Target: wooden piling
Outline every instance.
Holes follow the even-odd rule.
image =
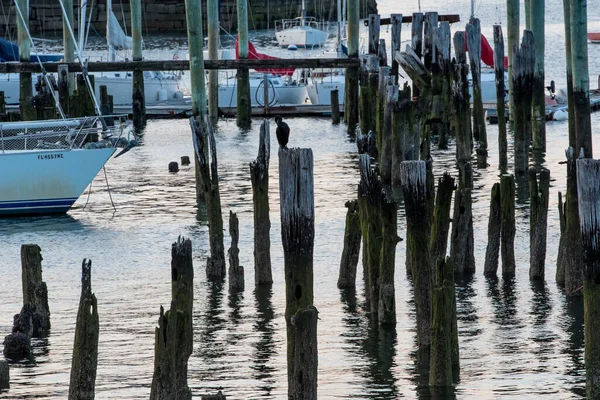
[[[428,217],[426,187],[426,168],[425,161],[406,161],[401,164],[401,178],[406,214],[407,227],[406,232],[408,261],[406,265],[410,266],[414,289],[417,327],[417,344],[420,349],[427,349],[430,345],[431,307],[432,267],[429,248],[429,241],[430,227]]]
[[[430,358],[429,386],[452,386],[456,381],[455,377],[459,374],[458,349],[458,337],[456,315],[456,306],[454,276],[454,269],[451,258],[437,258],[435,270],[435,278],[432,293],[431,349]]]
[[[539,183],[538,185],[537,171],[530,167],[529,172],[530,211],[530,266],[529,275],[531,280],[543,280],[545,276],[546,246],[547,228],[547,220],[549,197],[550,171],[544,168],[539,171]]]
[[[339,91],[336,89],[330,92],[331,112],[332,124],[336,125],[340,123],[341,118],[340,117],[339,95]]]
[[[343,251],[340,264],[340,270],[337,285],[338,288],[354,288],[356,280],[356,272],[360,250],[361,236],[360,217],[358,211],[358,200],[353,200],[345,203],[347,209]]]
[[[69,27],[74,27],[73,6],[73,0],[62,0],[64,11],[65,11],[62,16],[63,20],[63,36],[64,56],[63,61],[67,63],[75,61],[75,56],[74,52],[75,46],[73,38],[71,35]],[[75,83],[75,78],[74,73],[66,76],[67,83],[66,91],[67,97],[70,94],[74,87]],[[69,107],[64,107],[61,101],[61,106],[66,113]],[[60,79],[60,73],[59,75],[59,81]]]
[[[99,329],[99,319],[96,295],[92,292],[91,283],[91,271],[92,261],[84,259],[82,263],[82,284],[81,293],[76,323],[70,379],[69,392],[68,400],[82,400],[86,399],[93,400],[95,397],[95,382],[97,369],[98,353]]]
[[[566,205],[563,201],[563,197],[561,192],[558,192],[558,216],[559,220],[560,234],[556,266],[556,271],[555,276],[556,282],[559,287],[564,288],[565,284],[565,251],[566,253],[565,244],[566,218]]]
[[[205,88],[204,62],[203,49],[202,8],[200,3],[194,0],[185,0],[187,34],[189,53],[190,79],[191,86],[190,88],[192,100],[192,114],[195,116],[201,116],[200,122],[202,122],[204,117],[207,113],[207,102]],[[200,184],[197,179],[197,191]]]
[[[385,39],[380,39],[379,43],[378,52],[378,57],[380,60],[380,66],[386,66],[388,65],[387,52],[386,48]]]
[[[390,327],[394,328],[396,326],[395,287],[394,281],[395,271],[395,261],[396,247],[399,240],[397,233],[397,204],[393,196],[385,190],[380,190],[380,216],[382,232],[380,267],[379,278],[378,321],[380,326]]]
[[[473,134],[474,138],[477,142],[478,163],[480,167],[486,165],[487,151],[487,136],[485,122],[485,112],[482,101],[481,82],[481,30],[479,18],[471,18],[469,22],[466,26],[466,33],[468,45],[468,51],[472,81],[473,95]]]
[[[206,273],[209,280],[222,280],[225,276],[225,263],[223,231],[223,224],[220,195],[217,162],[217,151],[213,128],[208,116],[205,113],[205,119],[202,124],[198,118],[191,117],[190,122],[196,155],[197,155],[198,167],[201,178],[201,183],[206,203],[209,225],[210,255],[207,259]]]
[[[314,237],[314,200],[313,155],[311,149],[287,148],[279,147],[279,182],[282,244],[284,251],[284,264],[286,287],[286,306],[285,315],[287,331],[288,398],[295,393],[296,377],[294,373],[297,360],[296,355],[296,339],[295,330],[292,323],[292,318],[300,309],[313,305],[313,259]]]
[[[435,201],[435,208],[433,214],[433,219],[429,244],[429,248],[432,260],[445,259],[449,232],[450,221],[450,216],[452,197],[455,183],[453,178],[446,171],[438,181],[438,186]]]
[[[457,273],[462,274],[467,274],[474,273],[476,269],[474,251],[474,239],[472,209],[472,189],[461,187],[460,183],[458,188],[455,192],[452,229],[450,242],[451,242],[450,256],[456,261],[454,265]],[[470,174],[470,164],[468,164],[468,169]]]
[[[398,100],[399,92],[397,85],[388,85],[384,88],[386,89],[384,96],[383,107],[383,120],[381,128],[381,147],[379,171],[383,184],[389,184],[392,180],[393,150],[393,111],[395,108]]]
[[[0,91],[0,118],[3,118],[6,114],[6,107],[5,96],[4,91]]]
[[[412,17],[411,32],[411,47],[414,52],[419,59],[423,56],[423,36],[424,14],[420,13],[413,13]],[[413,84],[413,97],[418,97],[419,95],[418,86]]]
[[[379,50],[378,52],[380,41],[380,16],[377,14],[369,14],[368,19],[369,19],[368,32],[369,41],[368,46],[368,53],[370,54],[379,55]]]
[[[518,46],[520,27],[519,29],[520,19],[520,9],[519,0],[507,0],[506,6],[507,20],[507,37],[508,59],[508,82],[509,106],[511,118],[514,116],[516,111],[515,96],[513,85],[514,84],[513,75],[514,59],[515,57],[514,52],[515,46]]]
[[[150,400],[177,399],[178,388],[175,377],[175,363],[177,340],[177,329],[178,323],[177,318],[183,313],[177,312],[177,306],[175,301],[171,301],[171,308],[166,314],[161,304],[158,325],[155,329],[155,349],[154,372],[151,387]]]
[[[494,67],[496,80],[496,107],[498,119],[498,135],[499,157],[499,168],[501,173],[506,173],[508,168],[507,153],[507,137],[505,107],[505,94],[504,57],[504,40],[501,25],[494,25]]]
[[[29,9],[29,0],[16,0],[15,4],[18,8],[16,13],[17,27],[17,35],[19,50],[19,60],[22,62],[30,62],[30,40],[28,35],[30,10]],[[20,73],[19,82],[20,91],[19,99],[21,119],[25,121],[35,120],[37,116],[33,102],[33,81],[31,73]]]
[[[488,238],[485,257],[484,272],[484,276],[489,277],[495,277],[497,273],[500,249],[501,224],[500,215],[501,200],[500,195],[500,184],[495,182],[492,187],[491,194],[490,207],[488,223]]]
[[[390,67],[384,66],[379,67],[378,80],[375,91],[376,95],[371,99],[374,100],[375,106],[375,117],[374,124],[375,122],[376,142],[377,146],[379,163],[381,163],[383,141],[383,128],[384,112],[386,97],[386,91],[390,78],[389,74],[390,72]]]
[[[265,119],[261,125],[260,130],[258,154],[256,160],[250,163],[250,171],[253,193],[254,236],[254,253],[255,285],[270,284],[273,282],[272,276],[270,250],[270,233],[269,198],[268,194],[269,180],[270,144],[270,130],[269,121]]]
[[[0,360],[0,390],[6,390],[10,389],[10,382],[9,365],[7,361],[5,360]]]
[[[314,306],[310,305],[297,310],[291,322],[294,329],[294,336],[295,346],[294,353],[293,392],[288,394],[288,398],[308,400],[315,400],[318,398],[317,393],[318,361],[317,330],[318,311]]]
[[[226,400],[226,396],[219,390],[216,395],[203,395],[201,396],[201,400]]]
[[[514,156],[515,174],[522,175],[526,173],[528,166],[528,153],[531,134],[531,101],[532,97],[533,69],[535,58],[534,40],[531,31],[524,30],[522,45],[513,49],[514,58],[512,74],[514,97],[514,114],[511,114],[514,128]]]
[[[412,101],[412,93],[411,88],[406,81],[403,87],[399,92],[398,100],[393,111],[392,120],[392,142],[393,146],[392,155],[392,184],[398,187],[401,183],[400,166],[402,161],[407,160],[414,160],[418,158],[418,154],[417,150],[419,146],[418,130],[415,127],[415,105]]]
[[[435,53],[433,40],[434,32],[438,26],[438,12],[426,12],[425,14],[423,30],[423,37],[424,41],[423,50],[423,62],[425,66],[428,70],[431,70],[431,66],[434,61]]]
[[[363,74],[365,78],[363,83],[361,81],[360,108],[360,124],[361,132],[367,133],[371,131],[376,133],[376,110],[377,103],[376,99],[379,82],[379,69],[377,56],[371,55],[367,55],[365,59],[366,63]]]
[[[576,163],[576,159],[573,147],[569,147],[566,152],[567,162],[567,180],[566,184],[567,188],[565,212],[565,218],[566,224],[564,234],[564,253],[562,258],[556,261],[564,263],[561,269],[564,269],[564,283],[565,293],[568,297],[581,295],[584,284],[584,268],[585,270],[583,255],[584,249],[582,245],[580,222],[580,215],[578,205],[578,193]]]
[[[580,226],[583,249],[584,273],[583,289],[584,301],[585,353],[586,383],[586,399],[594,399],[600,397],[600,331],[594,322],[600,314],[600,218],[598,211],[600,207],[600,188],[598,184],[600,177],[600,161],[591,159],[578,159],[576,163],[577,175],[578,206],[580,213]]]
[[[138,69],[133,69],[133,76],[132,102],[133,126],[137,131],[141,130],[146,124],[146,116],[144,80],[144,72]],[[141,0],[130,0],[132,36],[132,55],[133,61],[143,61],[142,50],[142,7]]]
[[[358,122],[359,110],[359,68],[348,68],[346,72],[344,112],[344,120],[348,126],[348,131],[354,133]],[[359,0],[348,0],[346,9],[347,9],[348,32],[347,30],[348,39],[347,43],[348,47],[348,56],[358,58],[359,52],[359,36],[360,32],[359,27]]]
[[[516,266],[514,252],[514,240],[516,231],[515,224],[515,180],[513,175],[505,174],[501,176],[500,187],[500,199],[501,203],[500,208],[501,250],[502,270],[503,277],[508,278],[515,276]]]
[[[573,58],[571,46],[571,5],[570,7],[571,0],[563,0],[563,9],[565,33],[565,58],[567,90],[567,103],[569,135],[569,146],[575,149],[577,141],[577,134],[575,130],[575,117],[573,91],[573,71],[572,67],[573,63]]]
[[[230,292],[244,291],[244,271],[243,266],[239,265],[239,250],[238,246],[239,238],[239,222],[236,214],[230,211],[229,220],[229,230],[231,238],[231,246],[228,251],[229,265],[229,288]]]
[[[391,68],[391,74],[393,81],[392,83],[398,85],[399,79],[398,75],[399,71],[399,65],[395,58],[396,53],[401,53],[401,36],[402,18],[402,14],[391,14],[391,57],[392,61]]]
[[[208,58],[212,60],[218,60],[219,38],[220,29],[219,22],[219,0],[209,0],[207,3],[207,25],[208,47]],[[218,88],[219,84],[218,79],[218,70],[210,70],[208,78],[208,113],[211,120],[215,123],[218,117]],[[267,107],[267,102],[265,102],[265,107]]]
[[[51,326],[50,319],[50,311],[48,305],[48,291],[46,283],[42,281],[42,267],[41,263],[42,259],[41,250],[37,244],[26,244],[21,246],[22,283],[23,297],[23,305],[31,307],[33,314],[33,323],[31,336],[35,338],[44,337],[48,335]]]
[[[251,101],[250,94],[249,71],[247,68],[240,68],[237,72],[237,126],[243,129],[249,129],[251,124]],[[248,37],[248,0],[236,0],[237,7],[238,39],[239,59],[248,59],[249,54]]]
[[[545,73],[544,69],[545,47],[545,13],[539,10],[545,10],[545,0],[530,0],[532,11],[530,20],[531,30],[533,34],[535,42],[535,56],[533,80],[532,115],[532,142],[533,150],[538,151],[546,151],[546,130],[545,113],[546,109],[545,98]]]

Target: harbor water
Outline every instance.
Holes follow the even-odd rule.
[[[192,239],[195,271],[194,349],[189,361],[188,381],[194,397],[222,390],[228,399],[284,399],[287,393],[285,326],[285,294],[279,208],[277,141],[272,128],[270,174],[271,244],[274,283],[271,288],[254,289],[252,191],[248,165],[257,155],[260,119],[254,120],[251,131],[241,132],[233,120],[220,120],[216,134],[223,216],[236,212],[240,221],[240,263],[245,269],[246,291],[230,296],[227,284],[207,283],[204,270],[208,251],[208,229],[204,209],[196,207],[194,167],[182,167],[176,175],[168,172],[167,164],[193,152],[189,122],[184,120],[150,120],[138,147],[110,162],[66,216],[0,219],[0,338],[10,333],[13,315],[21,311],[20,245],[34,242],[42,247],[44,280],[48,286],[52,328],[47,339],[34,339],[34,360],[11,365],[11,389],[0,393],[0,399],[67,398],[75,322],[80,293],[81,263],[84,258],[92,259],[92,288],[98,299],[100,331],[96,395],[97,399],[148,399],[154,362],[154,334],[161,305],[168,307],[171,295],[170,248],[179,235]],[[456,288],[461,369],[460,380],[452,394],[431,391],[416,358],[415,314],[411,285],[405,272],[405,241],[398,244],[396,255],[396,306],[398,321],[395,331],[382,331],[371,325],[365,307],[361,264],[355,292],[339,291],[336,286],[343,241],[346,210],[343,203],[356,197],[359,178],[357,147],[343,125],[335,126],[326,118],[288,118],[291,131],[289,147],[311,147],[314,155],[315,207],[314,304],[319,311],[318,332],[319,371],[319,399],[540,399],[577,399],[585,397],[583,306],[581,299],[567,299],[554,282],[559,234],[557,195],[566,189],[564,151],[568,142],[567,121],[547,123],[548,144],[544,164],[551,172],[551,182],[545,283],[533,284],[529,282],[529,211],[526,184],[517,180],[515,252],[518,272],[514,280],[483,278],[491,185],[498,181],[497,126],[488,125],[489,168],[474,170],[473,207],[477,272],[469,279],[457,280]],[[547,0],[547,81],[554,79],[559,87],[564,85],[564,46],[561,1]],[[476,3],[483,32],[491,39],[492,24],[501,21],[505,27],[505,8],[489,0]],[[433,150],[435,175],[449,171],[456,177],[454,143],[448,151]],[[433,9],[443,13],[460,13],[464,22],[470,11],[469,2],[439,4],[422,0],[423,11]],[[390,0],[379,2],[379,13],[413,13],[418,5],[396,5]],[[185,38],[156,39],[156,54],[171,54],[175,43],[185,43]],[[399,198],[398,235],[405,239],[404,206]],[[590,61],[600,58],[600,46],[589,45]],[[592,114],[592,128],[600,130],[600,114]],[[590,62],[590,75],[600,75],[600,65]],[[600,16],[590,17],[590,25],[600,29]],[[261,51],[275,48],[263,39]],[[593,141],[596,150],[600,145],[597,134]],[[405,38],[411,26],[402,27]],[[226,232],[225,247],[231,242]]]

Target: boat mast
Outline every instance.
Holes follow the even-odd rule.
[[[475,0],[471,0],[471,16],[470,14],[471,19],[474,18],[475,4]]]
[[[112,0],[107,0],[106,4],[107,12],[106,38],[108,45],[108,61],[110,62],[115,61],[115,50],[112,43],[111,31],[112,7]]]
[[[85,44],[85,34],[86,16],[87,0],[81,0],[80,5],[79,25],[78,40],[78,41],[79,48],[82,52]]]
[[[305,6],[305,0],[302,0],[302,4],[301,19],[301,25],[304,26],[305,26],[306,11]]]

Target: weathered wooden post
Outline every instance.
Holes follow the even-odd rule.
[[[207,3],[207,25],[208,47],[208,58],[212,60],[218,60],[219,38],[219,0],[209,0]],[[208,78],[208,114],[212,122],[215,123],[218,117],[218,70],[210,70]]]
[[[438,185],[435,203],[435,208],[433,214],[433,218],[429,243],[429,248],[432,260],[436,260],[440,258],[443,260],[446,256],[447,245],[449,232],[450,220],[450,214],[452,198],[455,183],[454,178],[445,172],[442,177],[438,180]]]
[[[299,309],[292,318],[291,322],[294,328],[294,339],[295,343],[294,356],[293,389],[292,394],[288,393],[288,397],[294,399],[315,400],[318,398],[317,393],[318,361],[317,330],[318,311],[314,306],[310,305]]]
[[[243,129],[249,129],[251,124],[251,100],[250,93],[249,72],[248,68],[239,68],[237,71],[237,126]],[[237,7],[238,39],[239,60],[248,59],[249,54],[248,35],[248,0],[236,0]]]
[[[393,125],[392,121],[393,117],[393,111],[398,101],[399,91],[397,85],[387,85],[385,88],[383,106],[383,122],[381,128],[381,146],[379,172],[383,183],[387,184],[391,183],[392,179],[393,151]]]
[[[529,173],[530,209],[530,266],[529,275],[531,280],[543,280],[545,275],[546,246],[547,228],[547,218],[549,198],[550,172],[548,169],[541,169],[539,173],[539,185],[537,178],[537,171],[530,167]]]
[[[14,3],[17,9],[17,13],[16,17],[17,23],[17,34],[19,49],[19,58],[20,62],[30,62],[30,40],[28,35],[29,25],[29,0],[16,0]],[[33,82],[31,73],[20,73],[19,82],[20,92],[19,99],[21,119],[25,121],[36,120],[36,111],[33,102]]]
[[[367,133],[372,132],[377,133],[376,123],[377,119],[377,101],[376,101],[379,82],[379,73],[378,58],[374,55],[367,55],[365,59],[366,63],[364,74],[366,77],[365,82],[361,82],[360,106],[360,128],[363,133]],[[376,146],[380,146],[377,142]]]
[[[217,394],[213,395],[203,395],[201,396],[201,400],[226,400],[226,396],[220,391],[218,391]]]
[[[425,349],[430,346],[431,304],[432,267],[429,248],[429,242],[430,226],[428,218],[426,187],[426,168],[425,161],[406,161],[401,163],[401,177],[406,213],[407,228],[406,232],[407,244],[407,253],[410,258],[407,263],[410,267],[413,280],[417,326],[417,342],[419,349]]]
[[[584,284],[584,272],[583,249],[581,241],[580,215],[578,209],[578,194],[576,164],[576,159],[573,147],[569,147],[566,152],[567,164],[567,190],[565,210],[565,225],[562,257],[557,260],[558,264],[562,262],[563,266],[558,268],[564,271],[564,280],[565,294],[568,296],[577,296],[582,294],[582,288]]]
[[[344,120],[348,126],[348,131],[354,133],[359,119],[359,67],[354,68],[348,68],[346,71],[346,86],[345,84],[346,95],[344,105]],[[358,58],[359,52],[359,9],[359,0],[348,0],[347,5],[348,37],[348,56]]]
[[[371,54],[377,55],[380,53],[378,52],[380,41],[380,16],[377,14],[369,14],[368,19],[369,20],[368,31],[369,42],[368,45],[368,53]]]
[[[400,239],[397,234],[397,204],[393,196],[385,190],[380,190],[380,216],[382,231],[380,269],[379,278],[378,321],[380,326],[395,327],[396,323],[395,290],[394,278],[395,270],[395,260],[396,246]]]
[[[542,151],[546,151],[546,130],[545,113],[546,109],[545,98],[545,73],[544,69],[545,43],[545,13],[539,10],[545,10],[545,0],[530,0],[532,12],[529,20],[535,43],[535,57],[533,81],[532,114],[532,140],[533,150]]]
[[[73,38],[71,35],[69,27],[73,27],[74,20],[73,13],[73,0],[63,0],[64,12],[62,16],[63,20],[63,27],[64,62],[69,63],[75,61],[74,52],[75,46]],[[67,96],[70,94],[74,87],[75,79],[74,73],[67,75]],[[65,112],[68,110],[68,106],[66,107],[60,102],[61,106]],[[59,72],[59,82],[60,80],[60,70]]]
[[[159,327],[155,329],[155,353],[154,372],[151,389],[150,399],[155,400],[169,399],[182,400],[191,399],[191,392],[187,384],[187,363],[193,349],[193,277],[194,273],[191,241],[180,236],[177,241],[172,244],[171,277],[172,298],[170,310],[165,313],[162,305],[160,308]]]
[[[577,173],[577,181],[578,203],[582,243],[583,247],[584,275],[583,285],[584,305],[585,351],[586,385],[586,399],[600,398],[600,330],[594,322],[600,313],[600,215],[598,211],[600,207],[600,187],[598,183],[600,179],[600,161],[591,159],[578,159],[576,163]]]
[[[424,14],[419,12],[420,13],[413,13],[412,17],[411,32],[411,47],[414,52],[419,59],[421,59],[423,52],[423,38],[424,18]],[[419,95],[418,85],[413,85],[413,97],[418,97]]]
[[[345,203],[347,209],[343,251],[340,264],[340,270],[337,285],[338,288],[354,288],[356,280],[356,272],[360,250],[361,236],[360,217],[358,211],[358,200],[352,200]]]
[[[535,60],[535,47],[533,36],[531,31],[524,30],[522,45],[513,49],[514,58],[512,71],[514,102],[514,114],[511,114],[514,128],[514,156],[515,174],[522,175],[526,173],[528,165],[528,154],[529,144],[531,137],[531,107],[533,75],[533,68]]]
[[[454,268],[450,257],[444,259],[443,257],[436,260],[434,288],[432,292],[431,350],[430,359],[429,386],[451,386],[456,383],[459,372],[459,358],[456,306],[454,278]]]
[[[501,199],[500,194],[500,184],[495,182],[492,187],[491,194],[490,207],[488,223],[488,238],[485,257],[484,272],[484,276],[489,277],[495,277],[497,274],[498,264],[500,249],[501,224],[500,215]]]
[[[496,107],[498,119],[498,135],[499,157],[499,168],[501,173],[506,173],[508,167],[507,154],[507,140],[505,100],[505,81],[504,72],[505,68],[504,59],[504,42],[501,25],[494,25],[494,66],[496,82]]]
[[[384,112],[386,97],[386,89],[390,80],[390,67],[384,66],[380,66],[379,69],[377,85],[375,91],[376,94],[373,99],[375,102],[375,120],[374,118],[376,137],[376,141],[378,153],[378,159],[381,164],[383,141],[383,128]]]
[[[229,222],[229,230],[232,240],[230,249],[228,250],[229,264],[229,288],[230,292],[244,291],[244,271],[243,266],[239,265],[239,250],[238,246],[239,238],[239,222],[236,214],[230,211]]]
[[[336,125],[340,123],[340,117],[339,96],[339,91],[337,89],[330,91],[331,113],[332,123]]]
[[[7,361],[5,360],[0,360],[0,390],[6,390],[10,388],[10,382],[9,365]]]
[[[77,317],[70,378],[69,395],[69,400],[78,400],[89,399],[91,400],[95,398],[95,384],[98,356],[99,324],[99,319],[97,307],[97,299],[91,288],[91,271],[92,261],[84,259],[82,263],[82,284],[81,293]]]
[[[565,286],[565,253],[566,227],[566,205],[563,201],[563,197],[561,192],[558,192],[558,206],[560,234],[558,249],[555,278],[557,285],[562,288],[566,287]]]
[[[399,92],[398,101],[393,111],[392,122],[392,141],[393,145],[392,158],[392,184],[398,186],[401,184],[400,169],[401,162],[405,160],[413,160],[419,157],[417,150],[419,146],[418,137],[418,131],[415,127],[415,105],[412,101],[412,90],[406,81],[403,87]]]
[[[134,129],[140,130],[146,125],[146,113],[144,87],[144,72],[135,68],[133,74],[132,105],[133,123]],[[132,37],[132,55],[133,61],[142,61],[142,7],[141,0],[130,0]]]
[[[563,8],[565,32],[565,58],[567,91],[568,119],[569,135],[569,146],[575,148],[577,140],[577,135],[575,131],[575,117],[573,91],[573,58],[571,46],[571,11],[570,0],[563,0]]]
[[[514,277],[516,268],[514,252],[514,240],[516,231],[515,224],[515,180],[513,175],[505,174],[501,176],[500,189],[500,222],[502,273],[503,277]]]
[[[398,82],[399,65],[395,58],[396,53],[400,53],[401,49],[401,34],[402,18],[402,14],[391,14],[391,57],[392,61],[391,68],[392,83],[398,85],[399,80]]]
[[[284,250],[284,263],[286,286],[286,308],[285,313],[287,332],[288,397],[292,397],[296,392],[295,386],[296,380],[295,371],[296,359],[296,330],[293,325],[292,318],[300,310],[313,304],[313,259],[314,237],[314,200],[313,157],[311,149],[291,149],[279,147],[279,181],[282,243]]]
[[[474,138],[477,142],[478,165],[481,167],[486,165],[487,151],[487,136],[485,122],[485,113],[482,102],[481,81],[481,30],[479,18],[471,18],[469,22],[466,26],[466,33],[468,45],[468,51],[472,81],[473,95],[473,134]]]
[[[42,268],[41,261],[43,260],[40,247],[35,244],[26,244],[21,246],[22,283],[23,297],[23,305],[31,308],[33,315],[32,337],[45,337],[49,332],[51,326],[50,321],[50,311],[48,305],[48,292],[46,283],[42,281]]]
[[[222,280],[225,276],[225,265],[223,225],[219,185],[217,153],[214,131],[206,113],[204,123],[200,123],[199,118],[190,117],[190,122],[195,150],[197,155],[198,167],[201,178],[201,182],[207,209],[209,224],[210,255],[207,259],[206,273],[209,280]]]
[[[519,0],[507,0],[506,6],[507,18],[507,37],[508,59],[508,80],[509,102],[509,113],[512,119],[516,112],[515,101],[515,95],[513,87],[514,82],[513,78],[514,52],[515,46],[518,46],[520,27],[519,29],[520,19],[520,9]]]
[[[269,121],[265,119],[261,125],[260,132],[258,154],[256,160],[250,163],[250,172],[253,191],[254,219],[254,251],[255,285],[270,284],[273,282],[272,276],[270,250],[270,227],[268,185],[269,187],[269,173],[268,175],[270,156],[270,136]]]
[[[378,52],[378,56],[380,60],[380,66],[388,66],[387,53],[385,42],[385,39],[380,39],[379,42]]]

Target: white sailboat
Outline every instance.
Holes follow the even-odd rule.
[[[313,17],[306,17],[305,0],[302,0],[302,11],[300,17],[292,19],[284,19],[276,22],[276,39],[281,47],[286,47],[293,46],[311,49],[310,48],[322,46],[328,38],[328,33],[320,29],[317,20]]]

